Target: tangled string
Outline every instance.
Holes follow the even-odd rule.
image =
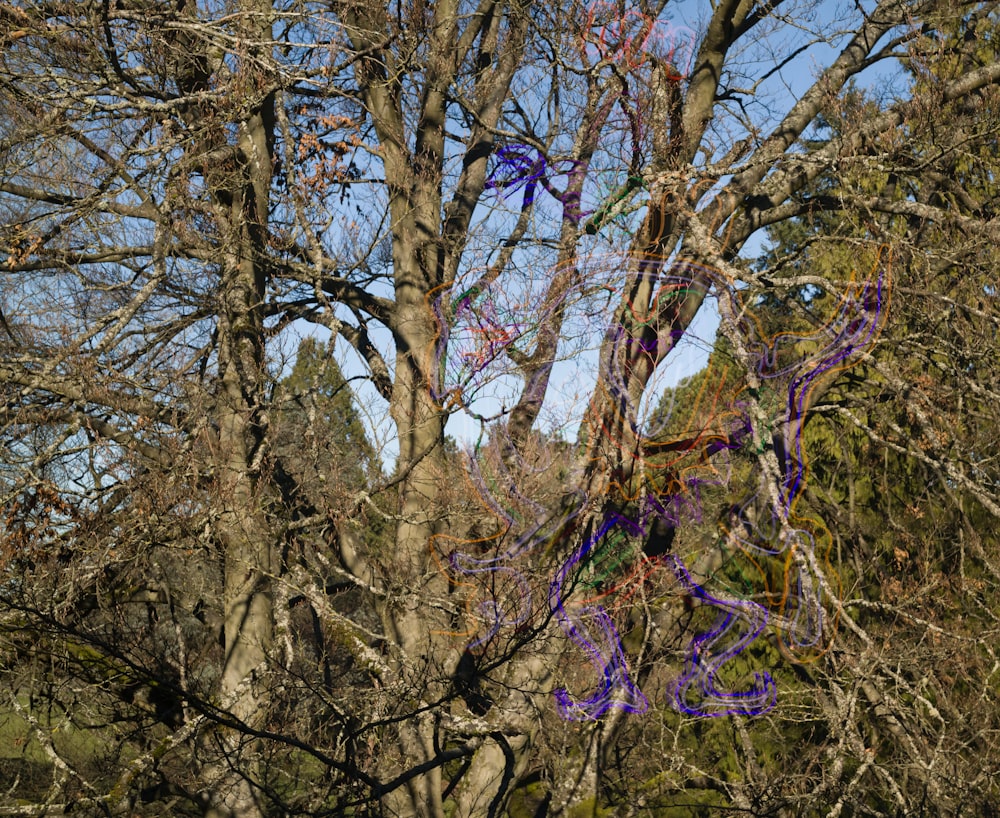
[[[808,474],[802,434],[815,388],[868,354],[884,321],[889,297],[889,264],[881,251],[867,278],[848,284],[830,321],[816,332],[767,334],[740,297],[736,282],[697,261],[619,258],[576,260],[565,287],[499,284],[486,272],[432,293],[429,303],[440,329],[432,351],[431,393],[443,408],[465,410],[489,431],[489,439],[464,454],[469,491],[496,520],[496,530],[474,538],[434,537],[431,550],[453,583],[468,590],[468,650],[481,651],[504,635],[530,632],[550,616],[593,665],[599,682],[589,697],[575,697],[565,688],[554,692],[559,713],[568,720],[596,719],[613,707],[640,714],[650,703],[633,681],[614,617],[655,572],[667,572],[680,596],[716,612],[714,624],[690,638],[682,673],[668,685],[668,699],[678,711],[694,716],[759,715],[776,706],[776,684],[766,669],[733,690],[731,664],[771,627],[784,654],[794,662],[816,658],[828,648],[836,629],[840,581],[828,559],[833,539],[821,519],[796,513]],[[601,347],[600,371],[585,426],[588,451],[619,450],[629,476],[612,473],[603,497],[590,497],[580,488],[563,499],[559,513],[536,498],[557,464],[551,445],[530,462],[508,436],[503,408],[488,417],[474,407],[495,392],[506,382],[522,383],[522,364],[537,360],[542,327],[560,320],[567,358]],[[630,382],[637,360],[661,362],[683,335],[668,318],[698,289],[714,297],[741,374],[734,389],[725,373],[707,376],[683,431],[667,434],[671,417],[644,418]],[[637,165],[643,136],[640,109],[623,78],[621,92],[606,99],[593,121],[605,126],[613,107],[620,107],[632,150],[625,181],[599,207],[584,211],[580,200],[589,164],[580,160],[545,157],[537,148],[519,142],[498,147],[486,187],[503,197],[523,190],[521,209],[533,205],[540,188],[562,203],[562,218],[595,234],[615,211],[617,203],[644,184]],[[652,62],[667,70],[669,82],[684,81],[694,61],[696,33],[601,0],[588,8],[581,45],[583,63],[614,63],[620,76],[640,80],[641,67]],[[741,591],[711,592],[691,575],[691,566],[669,547],[674,531],[703,520],[702,492],[728,489],[736,453],[756,459],[759,488],[730,507],[720,545],[747,571]],[[620,324],[610,321],[626,283],[644,279],[656,289],[650,305],[630,303]],[[552,574],[545,588],[533,582],[546,564]],[[656,393],[656,377],[645,383],[644,395]],[[529,380],[524,389],[541,401],[537,386]],[[780,562],[780,581],[770,569]]]
[[[674,79],[685,79],[688,75],[695,55],[696,33],[688,27],[674,25],[668,21],[655,18],[636,8],[622,9],[618,3],[597,0],[588,7],[581,46],[585,56],[614,63],[625,72],[633,70],[648,58],[652,58],[672,67]]]
[[[834,635],[839,584],[828,558],[832,536],[820,520],[795,514],[808,477],[803,432],[811,390],[824,378],[859,361],[872,346],[884,321],[889,295],[889,265],[881,252],[869,276],[846,287],[832,320],[814,333],[765,336],[731,281],[717,271],[691,261],[662,262],[646,273],[658,279],[658,299],[682,297],[694,280],[709,281],[732,338],[741,345],[758,386],[729,396],[705,387],[698,401],[703,419],[674,440],[665,441],[640,420],[619,368],[629,349],[624,326],[604,328],[611,348],[602,363],[598,384],[644,444],[639,450],[657,455],[640,458],[642,473],[668,475],[642,494],[631,517],[621,510],[607,511],[585,537],[577,525],[582,511],[596,505],[579,491],[558,515],[521,489],[518,479],[542,479],[555,463],[556,454],[529,464],[517,454],[502,424],[492,426],[490,442],[465,453],[468,486],[498,522],[497,531],[475,539],[436,537],[432,549],[452,581],[468,589],[469,649],[480,650],[505,631],[519,633],[549,613],[594,666],[599,683],[590,696],[579,698],[560,688],[555,695],[560,715],[569,720],[596,719],[613,707],[641,714],[649,702],[631,678],[623,644],[607,606],[609,598],[623,605],[654,571],[670,571],[681,594],[718,612],[713,626],[691,638],[682,672],[669,687],[668,700],[681,712],[695,716],[760,715],[776,705],[776,686],[771,674],[763,670],[741,689],[726,689],[719,672],[772,626],[786,655],[798,661],[822,654]],[[456,287],[435,294],[430,304],[439,322],[433,395],[440,403],[463,406],[490,381],[513,371],[511,361],[522,357],[556,304],[532,313],[508,291],[482,281],[449,300]],[[745,596],[764,591],[768,607],[747,598],[708,592],[677,553],[647,553],[642,546],[657,530],[674,529],[702,518],[701,490],[728,484],[730,455],[740,450],[777,465],[777,474],[762,475],[760,490],[732,507],[725,529],[725,542],[760,572]],[[594,320],[594,294],[614,292],[611,275],[601,281],[587,275],[588,285],[569,287],[558,303]],[[544,600],[532,581],[539,568],[561,552]],[[784,560],[780,587],[769,587],[768,560]],[[589,435],[606,433],[606,419],[590,416]],[[581,542],[566,555],[563,547],[576,537]],[[663,327],[652,326],[662,343]]]

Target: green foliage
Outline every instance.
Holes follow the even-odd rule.
[[[363,538],[373,545],[389,536],[391,526],[388,518],[393,499],[377,492],[368,500],[364,495],[375,490],[384,478],[378,451],[367,435],[352,391],[332,353],[312,337],[301,340],[294,367],[279,385],[281,397],[275,423],[275,452],[282,466],[294,479],[299,489],[316,509],[357,527]]]
[[[354,402],[353,394],[330,350],[324,350],[315,338],[305,338],[300,343],[294,368],[280,384],[285,396],[279,422],[281,452],[307,477],[324,481],[331,479],[324,469],[329,468],[345,486],[355,489],[370,485],[382,472],[376,450],[368,438]]]

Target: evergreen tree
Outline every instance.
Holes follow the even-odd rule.
[[[381,465],[377,451],[365,431],[352,391],[330,349],[325,349],[315,338],[309,337],[300,342],[292,371],[279,383],[282,396],[277,424],[278,455],[295,476],[299,484],[309,491],[322,493],[341,492],[345,501],[350,493],[356,493],[372,486],[381,476]]]

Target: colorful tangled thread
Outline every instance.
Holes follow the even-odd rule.
[[[714,433],[693,427],[674,443],[657,442],[636,421],[636,431],[652,451],[674,450],[676,457],[668,463],[649,461],[643,467],[668,471],[674,479],[641,499],[636,516],[610,510],[574,550],[562,559],[547,587],[547,609],[565,633],[591,661],[601,682],[591,696],[575,700],[565,688],[555,693],[559,713],[568,720],[596,719],[613,707],[637,714],[648,710],[648,701],[629,675],[625,650],[611,615],[599,599],[630,596],[654,570],[669,569],[684,595],[719,612],[712,628],[691,638],[683,671],[670,687],[669,699],[679,711],[694,716],[759,715],[776,706],[776,685],[769,672],[759,672],[745,689],[726,690],[719,671],[772,625],[787,656],[801,662],[825,652],[838,618],[826,616],[825,598],[835,606],[839,584],[828,558],[831,537],[822,522],[794,513],[808,476],[802,436],[810,392],[823,379],[858,362],[870,350],[884,322],[889,296],[889,261],[881,252],[868,278],[848,287],[831,322],[808,336],[783,333],[766,339],[743,305],[735,285],[716,270],[682,259],[660,264],[661,293],[674,292],[697,275],[710,281],[716,297],[730,302],[723,314],[740,317],[730,329],[741,338],[761,386],[727,399],[712,395]],[[490,443],[465,455],[468,483],[499,523],[499,533],[469,541],[439,535],[432,546],[444,571],[457,583],[470,586],[471,650],[480,650],[506,630],[517,632],[530,626],[541,606],[531,580],[555,544],[571,539],[575,519],[593,498],[577,495],[567,511],[556,516],[520,489],[516,476],[547,468],[500,456],[512,450],[503,427],[495,425]],[[712,594],[693,579],[682,557],[672,553],[649,554],[638,543],[649,538],[657,526],[675,529],[700,515],[699,491],[710,483],[725,485],[725,456],[740,449],[777,453],[779,474],[772,492],[753,495],[732,508],[728,541],[758,567],[763,585],[769,582],[764,560],[784,559],[783,586],[768,591],[769,608],[750,600]],[[530,343],[532,327],[546,315],[520,316],[520,322],[502,308],[497,286],[485,285],[450,302],[442,291],[431,302],[442,328],[434,351],[437,363],[433,388],[436,400],[464,403],[463,390],[484,385],[489,367],[499,365],[517,344]],[[614,362],[623,358],[625,333],[612,328],[604,337],[618,339],[600,374],[600,388],[621,399],[623,413],[634,420],[638,407],[628,406]],[[762,417],[759,396],[765,385],[783,398]],[[816,351],[790,363],[781,363],[796,346],[815,346]],[[762,500],[765,511],[755,522],[749,509]],[[521,532],[501,547],[505,532]],[[601,433],[603,427],[591,421],[590,433]]]
[[[592,55],[599,60],[613,63],[625,72],[633,70],[650,57],[672,66],[674,79],[683,79],[688,76],[695,55],[696,33],[688,27],[676,26],[665,20],[654,18],[638,9],[621,9],[617,3],[598,0],[588,7],[581,45],[585,58]]]
[[[468,588],[469,651],[482,651],[505,631],[517,635],[548,614],[594,666],[600,683],[589,697],[575,698],[564,688],[554,692],[558,711],[566,720],[595,720],[614,707],[633,714],[648,711],[649,702],[630,677],[625,648],[603,599],[628,600],[654,571],[667,569],[687,599],[718,611],[713,626],[691,638],[682,673],[668,686],[668,699],[678,711],[692,716],[761,715],[776,706],[776,683],[766,670],[740,689],[728,689],[720,671],[772,626],[784,654],[794,661],[809,661],[827,650],[836,628],[839,581],[828,559],[832,538],[822,521],[795,513],[808,478],[803,433],[815,388],[868,355],[885,321],[889,296],[889,259],[881,249],[870,273],[862,282],[850,281],[830,322],[809,335],[782,333],[768,337],[741,300],[736,282],[711,267],[686,259],[620,258],[589,275],[580,275],[552,302],[525,293],[518,299],[485,273],[463,286],[457,281],[432,293],[428,302],[440,329],[432,350],[431,393],[443,408],[461,407],[486,424],[470,407],[498,377],[517,374],[516,360],[525,360],[545,322],[574,305],[593,305],[596,292],[604,296],[603,306],[579,313],[597,324],[604,349],[595,393],[619,415],[610,425],[592,403],[587,422],[589,439],[603,438],[635,461],[636,473],[666,475],[659,484],[630,497],[623,482],[610,481],[624,499],[587,497],[578,489],[555,515],[518,484],[528,476],[543,477],[553,462],[527,463],[500,424],[492,423],[490,443],[465,453],[466,477],[472,491],[497,521],[496,532],[472,540],[439,535],[431,543],[432,552],[453,583]],[[725,375],[713,393],[704,388],[686,432],[667,442],[643,421],[627,385],[629,366],[643,354],[656,365],[678,339],[676,330],[658,326],[663,304],[685,298],[696,282],[718,300],[726,334],[736,349],[748,385],[735,394],[724,395]],[[762,488],[731,508],[723,546],[739,553],[759,574],[769,604],[711,593],[691,576],[688,564],[668,547],[674,530],[701,517],[701,490],[728,484],[727,459],[740,450],[758,458]],[[671,27],[634,12],[623,15],[601,0],[590,7],[582,49],[632,70],[651,54],[672,67],[679,82],[691,67],[696,37],[689,29]],[[582,211],[579,194],[587,165],[575,160],[548,161],[536,148],[517,143],[498,147],[487,187],[502,196],[523,189],[522,208],[532,205],[540,187],[563,203],[563,216],[576,224],[595,211]],[[650,308],[629,304],[627,325],[606,321],[625,281],[637,274],[658,287]],[[557,563],[545,593],[530,581],[564,543],[580,543]],[[639,122],[627,96],[619,100],[638,141]],[[613,203],[598,208],[585,232],[596,233]],[[772,582],[766,563],[784,560],[780,583]],[[643,184],[633,167],[620,198]],[[569,176],[563,193],[551,181],[557,175]],[[604,509],[584,525],[585,508]],[[618,435],[633,441],[630,453]],[[707,405],[706,419],[693,419]]]

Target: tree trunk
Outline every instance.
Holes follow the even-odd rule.
[[[428,600],[444,600],[448,592],[447,580],[430,557],[431,539],[438,529],[439,485],[448,478],[443,464],[444,415],[431,397],[427,365],[435,333],[433,317],[424,301],[425,281],[434,274],[424,270],[418,260],[431,254],[426,243],[420,253],[411,242],[412,232],[397,239],[397,251],[403,256],[397,264],[397,272],[398,332],[403,341],[397,356],[393,398],[390,410],[399,434],[399,469],[407,473],[400,485],[399,512],[394,560],[389,573],[390,600],[382,615],[386,631],[391,634],[401,653],[398,671],[411,702],[406,709],[420,708],[422,703],[435,700],[446,691],[448,655],[458,652],[436,644],[446,638],[439,633],[448,629],[437,608],[427,607]],[[440,767],[434,767],[383,798],[384,808],[393,816],[444,818]],[[432,720],[419,716],[402,723],[397,737],[400,766],[383,770],[383,779],[389,779],[409,768],[431,761],[435,757]]]
[[[216,406],[218,433],[216,455],[221,502],[216,531],[224,562],[224,661],[219,686],[219,701],[232,717],[253,730],[266,726],[269,706],[267,663],[273,640],[274,620],[272,589],[274,538],[262,506],[262,496],[269,491],[262,470],[267,443],[266,428],[265,336],[262,306],[266,298],[266,256],[273,145],[274,97],[269,93],[241,124],[234,169],[211,191],[218,220],[227,242],[220,283],[219,360],[221,387]],[[257,818],[265,813],[257,790],[258,742],[247,739],[245,733],[220,728],[212,738],[214,759],[207,767],[206,815],[215,818]],[[247,16],[248,42],[267,42],[269,29],[269,3],[247,0],[241,6]],[[248,83],[254,68],[245,66]]]

